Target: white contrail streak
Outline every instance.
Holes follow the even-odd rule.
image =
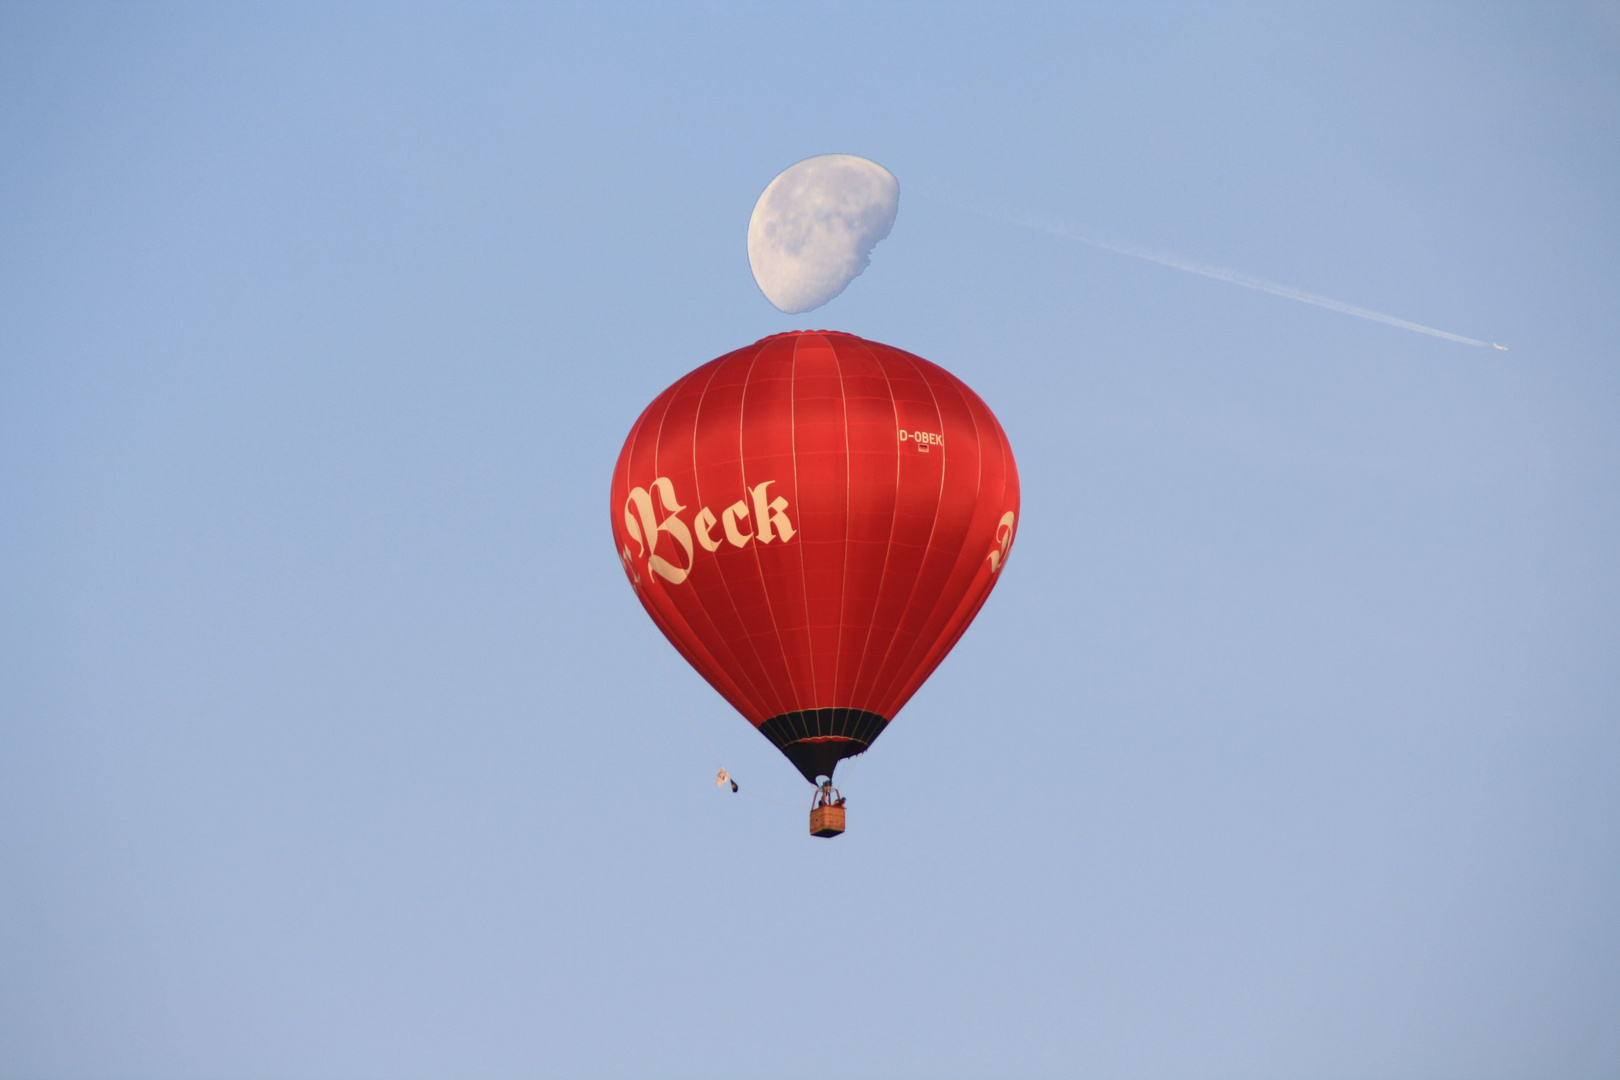
[[[1012,225],[1080,242],[1092,247],[1319,307],[1376,322],[1475,347],[1487,347],[1486,342],[1420,324],[1226,269],[1194,262],[1179,256],[1129,245],[1116,244],[1095,237],[1072,222],[1054,218],[1044,218],[1013,211],[987,209],[930,189],[927,193],[958,207]]]

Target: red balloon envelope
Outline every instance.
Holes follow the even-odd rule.
[[[637,596],[665,635],[708,682],[779,748],[812,783],[872,743],[956,643],[991,591],[1013,543],[1019,508],[1018,474],[1008,441],[990,409],[960,379],[918,356],[848,334],[818,331],[778,334],[711,361],[671,385],[640,415],[625,443],[612,476],[611,505],[614,540]]]

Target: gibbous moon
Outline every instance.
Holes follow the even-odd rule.
[[[897,214],[899,189],[897,179],[879,164],[855,155],[831,154],[807,158],[779,174],[765,189],[754,207],[748,230],[748,254],[755,280],[767,299],[782,312],[797,314],[818,308],[841,293],[869,265],[871,249],[889,233]]]

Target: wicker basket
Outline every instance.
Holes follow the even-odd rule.
[[[837,805],[826,805],[811,810],[810,817],[810,834],[816,837],[832,837],[843,833],[845,829],[845,807]]]

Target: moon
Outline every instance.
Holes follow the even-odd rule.
[[[749,224],[747,242],[750,265],[761,292],[779,310],[792,314],[811,311],[836,297],[869,266],[871,249],[889,234],[898,212],[899,185],[895,177],[881,165],[857,155],[831,154],[808,158],[784,170],[766,187],[756,203]]]

